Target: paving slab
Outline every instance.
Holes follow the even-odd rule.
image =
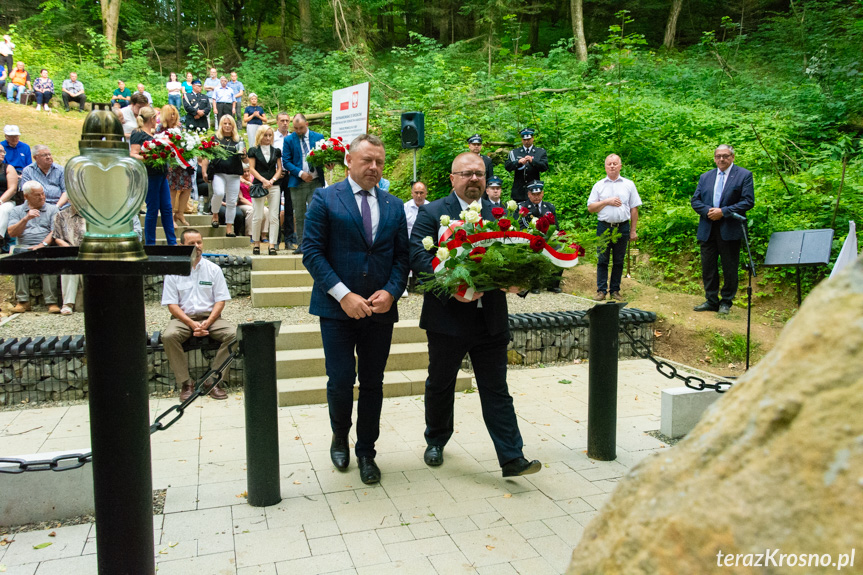
[[[664,452],[670,447],[644,432],[660,429],[661,389],[674,386],[644,360],[620,362],[617,461],[593,461],[586,456],[587,364],[509,370],[509,381],[528,458],[539,458],[544,464],[539,474],[521,478],[503,478],[482,418],[478,393],[456,393],[455,432],[445,451],[445,464],[434,469],[424,465],[424,412],[421,394],[384,398],[377,461],[384,473],[379,486],[362,485],[353,455],[347,472],[336,472],[329,459],[330,427],[326,405],[299,405],[279,408],[281,502],[268,508],[251,508],[246,502],[245,420],[242,393],[227,402],[199,401],[173,427],[152,437],[154,488],[168,489],[164,514],[153,518],[159,574],[268,575],[335,573],[344,575],[563,574],[572,550],[619,482],[639,460]],[[93,573],[96,557],[94,525],[80,525],[18,534],[0,552],[0,564],[9,572],[29,575]],[[0,411],[0,443],[4,457],[19,446],[29,452],[46,452],[65,441],[89,445],[87,406]],[[153,399],[150,404],[151,418],[175,403],[174,399]],[[37,550],[32,546],[49,541],[53,545]]]

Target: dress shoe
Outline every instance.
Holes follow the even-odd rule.
[[[292,253],[295,255],[303,255],[303,252],[302,247],[297,247]]]
[[[210,397],[217,400],[224,400],[228,398],[227,393],[216,385],[211,390],[209,393]]]
[[[562,293],[562,289],[558,287],[549,287],[547,291],[554,293]]]
[[[331,459],[334,465],[338,470],[343,471],[347,469],[350,461],[350,452],[347,437],[341,437],[333,436],[330,449],[330,453]]]
[[[48,312],[54,314],[60,314],[61,312],[61,307],[55,304],[50,304],[48,307]]]
[[[711,311],[715,312],[719,310],[718,306],[710,304],[710,303],[705,301],[705,302],[699,305],[694,307],[692,310],[698,312]]]
[[[190,381],[189,383],[183,384],[181,392],[179,396],[180,402],[184,402],[194,393],[195,387]]]
[[[537,295],[541,293],[541,290],[537,289],[533,289],[529,291],[532,294]]]
[[[621,301],[621,297],[620,293],[616,291],[612,291],[609,296],[612,300],[617,301]]]
[[[424,461],[427,465],[432,466],[440,466],[443,462],[443,446],[428,445],[424,453]]]
[[[597,291],[593,299],[596,301],[604,301],[606,298],[606,292],[601,291]]]
[[[718,310],[718,314],[723,315],[727,315],[730,313],[731,307],[729,304],[720,304]]]
[[[29,301],[24,302],[18,302],[16,306],[12,310],[13,313],[22,313],[30,311],[31,307]]]
[[[379,468],[376,464],[373,457],[365,456],[360,456],[358,459],[358,465],[362,482],[368,485],[374,484],[379,482],[381,478],[381,473]]]
[[[523,457],[521,457],[502,465],[502,473],[503,477],[509,477],[526,475],[539,472],[541,468],[541,463],[537,460],[529,461]]]

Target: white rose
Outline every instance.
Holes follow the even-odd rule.
[[[442,215],[440,218],[440,224],[445,227],[449,226],[451,221],[449,216],[447,215]]]
[[[439,261],[442,262],[446,261],[450,255],[450,250],[445,247],[441,247],[437,250],[436,255]]]
[[[425,236],[427,237],[423,238],[422,243],[423,247],[427,250],[431,250],[434,246],[434,240],[429,236]]]
[[[538,218],[534,216],[531,220],[530,223],[531,227],[536,227],[536,224],[538,220]]]
[[[469,205],[469,209],[477,213],[481,213],[482,207],[480,203],[476,201],[475,201]]]
[[[467,210],[469,211],[464,212],[464,220],[468,223],[474,224],[478,223],[481,219],[481,215],[477,212],[472,210]]]
[[[514,200],[510,200],[507,204],[507,209],[510,211],[514,211],[518,208],[518,204]]]

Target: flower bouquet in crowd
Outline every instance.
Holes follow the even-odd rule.
[[[318,140],[313,151],[312,149],[306,158],[309,166],[317,168],[324,167],[329,167],[328,169],[337,164],[343,164],[345,160],[345,154],[349,151],[350,145],[343,143],[342,137]]]
[[[177,153],[175,158],[178,164],[185,167],[192,158],[215,159],[226,159],[232,154],[220,145],[214,136],[206,137],[203,132],[186,130],[179,128],[172,128],[159,134],[165,134]]]
[[[438,295],[460,295],[470,300],[475,293],[516,286],[522,289],[542,289],[555,279],[560,269],[574,267],[584,250],[571,232],[559,230],[553,214],[531,219],[524,230],[518,230],[517,221],[528,217],[528,208],[520,208],[515,201],[509,201],[506,207],[492,208],[493,221],[484,221],[481,216],[481,205],[476,201],[460,214],[460,220],[453,222],[447,214],[441,217],[438,242],[429,236],[423,239],[425,249],[436,252],[432,263],[435,272],[424,278],[419,290],[432,292]],[[596,243],[588,237],[587,242]]]

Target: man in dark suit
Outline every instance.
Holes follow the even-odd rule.
[[[545,150],[534,145],[534,130],[527,128],[520,132],[522,139],[522,146],[511,151],[505,162],[505,169],[512,173],[514,177],[511,194],[511,199],[520,202],[527,200],[527,184],[532,181],[540,179],[540,174],[548,170],[548,158]]]
[[[502,190],[502,180],[495,176],[494,176],[487,179],[487,187],[484,199],[488,199],[492,207],[504,207],[504,206],[501,200]]]
[[[700,216],[697,238],[700,242],[702,265],[702,275],[707,301],[695,307],[693,311],[716,311],[720,314],[729,314],[738,285],[739,255],[744,223],[734,219],[734,215],[744,216],[754,205],[754,192],[753,177],[751,172],[734,164],[734,149],[726,144],[715,149],[714,158],[717,168],[701,175],[695,192],[691,200],[692,207]],[[720,297],[718,269],[718,261],[721,261],[724,282]]]
[[[544,182],[536,180],[527,185],[528,200],[519,204],[519,208],[526,208],[529,213],[518,221],[522,230],[529,227],[530,221],[534,218],[538,219],[550,213],[556,224],[556,215],[554,205],[548,202],[543,201],[544,191]],[[561,293],[560,283],[563,271],[561,270],[556,274],[557,279],[548,285],[548,291],[555,293]],[[539,289],[531,291],[535,294],[539,293]]]
[[[303,264],[314,279],[309,312],[319,316],[328,377],[327,394],[333,437],[330,452],[335,468],[346,470],[349,463],[348,434],[352,425],[353,390],[358,370],[359,388],[355,451],[362,481],[369,485],[380,481],[380,471],[375,462],[375,443],[378,437],[383,393],[383,375],[391,344],[393,325],[399,319],[396,302],[405,290],[408,271],[408,238],[404,209],[401,200],[379,189],[385,155],[384,145],[378,137],[363,134],[354,140],[347,155],[348,177],[341,182],[315,191],[307,212],[308,231],[303,240]]]
[[[443,464],[443,450],[454,431],[454,393],[457,373],[466,354],[470,355],[482,404],[484,421],[494,444],[504,477],[537,473],[541,467],[540,461],[529,461],[523,457],[523,442],[518,427],[512,399],[506,382],[507,360],[507,346],[510,339],[506,295],[503,291],[475,293],[470,300],[458,295],[440,297],[428,292],[424,296],[420,325],[428,333],[429,365],[425,391],[426,441],[424,460],[430,467]],[[482,218],[493,220],[490,203],[480,200],[485,187],[483,161],[475,154],[467,152],[457,156],[452,165],[451,181],[454,191],[448,196],[421,207],[410,240],[411,268],[419,278],[432,273],[433,253],[423,247],[423,238],[428,236],[437,242],[441,216],[446,215],[456,221],[472,202],[482,202]]]
[[[315,149],[316,143],[324,138],[322,134],[309,130],[307,120],[303,114],[296,114],[293,119],[294,132],[284,139],[282,154],[283,167],[288,173],[288,186],[291,191],[291,198],[294,210],[295,230],[299,246],[293,253],[298,254],[303,254],[303,240],[305,216],[308,204],[315,190],[326,185],[324,178],[323,170],[317,170],[309,165],[306,159],[309,153]]]

